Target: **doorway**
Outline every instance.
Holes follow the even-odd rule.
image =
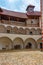
[[[20,45],[16,45],[15,44],[14,49],[21,49],[21,46]]]
[[[42,49],[42,43],[40,43],[40,49]]]
[[[26,45],[26,49],[31,49],[32,47],[32,45],[33,44],[29,43]]]

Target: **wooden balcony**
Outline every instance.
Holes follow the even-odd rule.
[[[13,25],[24,26],[25,26],[25,22],[14,21],[10,21],[10,24]]]
[[[37,24],[27,24],[27,26],[25,22],[14,21],[4,20],[0,20],[0,23],[5,24],[15,25],[20,26],[32,27],[39,27],[39,25]]]
[[[31,27],[39,27],[39,25],[37,24],[29,24],[26,26]]]
[[[13,21],[4,20],[0,20],[0,23],[5,24],[16,25],[21,26],[25,26],[25,22]]]

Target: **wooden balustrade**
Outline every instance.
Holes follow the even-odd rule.
[[[0,23],[7,24],[14,25],[23,26],[34,27],[39,27],[39,25],[37,24],[27,24],[27,26],[25,22],[14,21],[4,20],[0,20]]]

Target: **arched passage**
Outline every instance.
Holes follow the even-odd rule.
[[[31,28],[33,29],[30,29],[30,34],[31,34],[35,35],[36,33],[36,32],[35,28]]]
[[[6,32],[6,29],[4,25],[0,25],[0,33],[2,33]]]
[[[25,40],[25,48],[28,49],[32,49],[36,48],[37,44],[36,46],[36,41],[34,39],[30,38],[29,38]]]
[[[6,29],[7,34],[8,33],[12,33],[12,27],[11,26],[7,26]]]
[[[25,32],[28,36],[30,33],[30,29],[26,28],[25,31]]]
[[[41,35],[41,29],[39,27],[36,31],[36,34]]]
[[[18,34],[25,34],[25,30],[23,28],[19,28],[18,32],[20,33]]]
[[[39,38],[37,41],[38,50],[39,49],[43,48],[42,47],[42,38]]]
[[[0,50],[8,50],[12,49],[12,40],[7,37],[0,37]]]
[[[13,33],[18,34],[18,27],[13,27]]]
[[[24,43],[22,39],[18,37],[14,39],[13,42],[13,48],[16,49],[23,49],[23,45]]]

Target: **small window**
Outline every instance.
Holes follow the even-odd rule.
[[[22,47],[20,45],[16,45],[15,44],[14,49],[20,49]]]
[[[40,49],[42,49],[42,43],[40,43]]]
[[[33,23],[33,21],[30,22]]]
[[[32,32],[29,33],[32,35]]]
[[[41,36],[41,31],[40,34]]]
[[[2,48],[2,50],[6,50],[6,48]]]
[[[10,30],[7,30],[7,33],[10,33]]]
[[[2,20],[1,23],[4,23]]]
[[[27,20],[20,18],[19,17],[19,22],[25,22]]]
[[[2,15],[1,16],[1,20],[9,20],[8,16]]]

